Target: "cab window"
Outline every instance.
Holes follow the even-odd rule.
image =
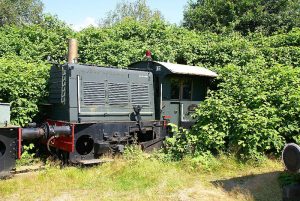
[[[182,99],[189,100],[191,99],[192,84],[191,80],[183,80],[182,83]]]
[[[173,78],[171,79],[170,80],[170,98],[174,100],[180,100],[178,99],[187,100],[191,100],[192,94],[192,80],[187,78],[181,79],[177,78]]]
[[[180,81],[176,79],[172,79],[171,82],[171,92],[170,90],[171,94],[171,99],[179,99],[180,97],[180,83],[177,81]]]

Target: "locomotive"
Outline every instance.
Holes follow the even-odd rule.
[[[15,166],[16,159],[21,157],[22,148],[22,141],[38,140],[39,143],[45,145],[52,154],[54,152],[67,162],[78,164],[92,164],[101,162],[101,156],[108,153],[123,153],[125,145],[136,143],[140,145],[143,150],[150,150],[161,147],[163,141],[168,134],[167,123],[173,123],[183,127],[190,127],[193,122],[191,115],[199,102],[204,99],[211,80],[216,77],[216,73],[202,67],[191,66],[153,61],[149,58],[145,61],[133,63],[126,69],[111,67],[102,67],[77,63],[77,41],[72,39],[69,44],[69,56],[68,63],[62,65],[55,64],[51,67],[49,83],[50,87],[49,94],[49,104],[45,120],[39,124],[33,123],[24,128],[9,125],[9,105],[4,104],[1,108],[0,129],[0,176],[8,175]]]

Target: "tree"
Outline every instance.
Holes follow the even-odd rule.
[[[228,30],[234,30],[245,34],[259,30],[264,31],[267,35],[277,31],[288,31],[295,27],[300,27],[300,0],[222,0],[198,0],[196,1],[190,1],[184,13],[184,21],[183,25],[188,28],[203,31],[209,30],[218,33]]]
[[[0,0],[0,26],[2,26],[6,24],[16,24],[16,25],[32,23],[38,23],[41,21],[42,17],[43,7],[43,3],[39,0]]]
[[[128,2],[124,1],[120,3],[118,3],[115,9],[107,13],[107,15],[105,18],[101,19],[99,25],[103,27],[110,27],[126,18],[132,18],[137,21],[146,23],[154,19],[163,19],[162,14],[157,10],[152,11],[148,5],[147,7],[146,0],[137,0],[134,2]]]

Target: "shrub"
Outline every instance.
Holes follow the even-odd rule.
[[[31,63],[27,62],[20,58],[15,56],[5,57],[0,58],[0,98],[3,102],[7,102],[11,104],[11,114],[12,124],[23,125],[30,122],[34,116],[38,113],[38,103],[41,103],[47,96],[47,83],[49,66],[42,63]]]
[[[193,148],[194,153],[200,153],[209,150],[214,153],[227,152],[232,152],[237,154],[243,158],[258,158],[265,153],[280,153],[286,141],[296,141],[300,128],[299,110],[300,112],[300,69],[287,66],[276,65],[270,68],[266,68],[265,60],[261,59],[252,62],[243,67],[232,65],[228,65],[219,71],[219,79],[222,80],[217,91],[211,91],[209,97],[203,102],[199,106],[195,113],[196,123],[191,131],[184,134],[185,138],[184,143],[177,139],[173,147],[180,146],[177,150],[179,152],[185,147],[189,146]]]
[[[67,60],[65,57],[67,52],[67,39],[73,35],[73,33],[69,27],[64,24],[54,17],[49,16],[45,16],[43,22],[39,25],[26,25],[20,27],[16,26],[5,26],[0,28],[0,56],[12,55],[16,55],[23,59],[27,61],[34,62],[41,62],[46,61],[47,57],[51,56],[54,60],[61,61]]]

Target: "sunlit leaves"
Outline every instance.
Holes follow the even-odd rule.
[[[19,125],[23,125],[32,121],[32,117],[38,113],[38,103],[45,101],[44,98],[47,97],[47,79],[49,71],[48,72],[49,67],[44,64],[40,63],[30,63],[15,56],[11,56],[13,57],[0,58],[0,98],[3,100],[1,101],[10,103],[11,107],[11,115],[12,123]]]
[[[184,13],[184,21],[183,25],[188,28],[203,31],[211,31],[217,33],[221,33],[233,31],[237,31],[245,35],[251,32],[259,31],[269,35],[271,35],[275,32],[286,32],[291,30],[292,28],[300,26],[300,14],[299,12],[300,4],[299,0],[278,0],[274,1],[268,0],[242,0],[238,1],[232,0],[200,0],[196,1],[190,1]]]

